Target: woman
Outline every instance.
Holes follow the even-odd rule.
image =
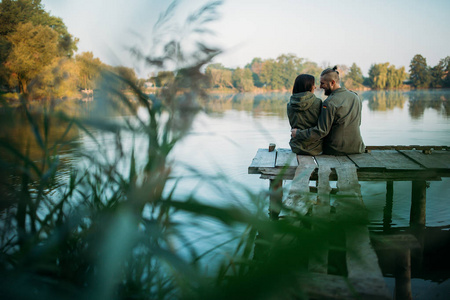
[[[315,80],[314,76],[307,74],[300,74],[295,80],[292,95],[288,104],[287,105],[287,112],[291,128],[306,129],[316,126],[318,122],[318,118],[321,111],[322,100],[314,95],[315,87]],[[290,146],[293,152],[297,154],[308,155],[316,155],[322,153],[322,140],[310,142],[306,141],[301,141],[295,138],[291,137]]]

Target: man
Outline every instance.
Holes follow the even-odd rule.
[[[320,88],[324,89],[325,93],[328,97],[323,103],[317,126],[303,130],[295,128],[291,129],[291,136],[296,139],[307,142],[317,141],[323,138],[323,154],[334,155],[341,155],[361,153],[365,151],[365,147],[360,132],[362,102],[358,95],[340,86],[339,73],[336,66],[333,68],[328,68],[321,73],[320,82]]]

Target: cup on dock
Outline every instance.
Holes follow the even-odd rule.
[[[276,144],[272,143],[270,143],[269,146],[269,152],[271,152],[275,150]]]

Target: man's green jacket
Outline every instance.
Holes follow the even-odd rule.
[[[323,139],[323,154],[336,155],[341,155],[363,153],[365,148],[360,132],[362,102],[357,94],[344,88],[338,88],[332,92],[329,96],[323,103],[317,126],[307,129],[296,131],[296,138],[303,141],[312,142]]]

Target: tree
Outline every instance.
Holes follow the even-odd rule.
[[[43,25],[39,23],[45,13],[46,13],[42,5],[40,0],[3,0],[0,4],[0,36],[6,36],[14,32],[20,23],[25,23],[30,22],[35,25]]]
[[[280,75],[282,83],[282,87],[287,89],[291,89],[294,83],[295,79],[300,72],[302,59],[297,57],[293,54],[283,54],[276,58],[278,59],[276,61],[277,66],[280,71]]]
[[[407,75],[405,71],[405,66],[404,68],[403,66],[398,69],[396,69],[394,74],[395,78],[395,82],[394,80],[395,85],[393,87],[397,88],[403,85],[403,81],[407,78]]]
[[[253,83],[252,72],[247,68],[242,69],[238,67],[233,73],[232,77],[233,83],[234,86],[240,91],[251,91],[254,87]]]
[[[305,60],[301,65],[299,70],[298,71],[299,74],[304,73],[306,73],[314,76],[316,80],[317,83],[320,78],[320,75],[322,71],[322,70],[317,64],[317,63]]]
[[[444,87],[450,87],[450,56],[445,57],[447,58],[442,59],[443,61],[443,67],[444,71],[443,84]]]
[[[64,24],[61,18],[55,17],[46,12],[40,0],[4,0],[0,2],[0,81],[1,84],[9,83],[12,87],[16,86],[18,79],[18,73],[11,74],[11,68],[5,68],[8,59],[10,64],[13,59],[10,55],[13,50],[13,46],[10,38],[15,34],[19,27],[26,23],[30,23],[35,26],[41,25],[53,30],[56,32],[57,40],[58,56],[64,56],[71,57],[77,48],[78,39],[74,38],[68,33],[67,28]],[[19,87],[22,92],[23,89],[20,83]],[[13,39],[18,38],[16,35]]]
[[[262,83],[268,87],[274,90],[282,89],[284,85],[283,79],[281,75],[281,70],[279,64],[277,64],[275,60],[271,59],[267,59],[269,60],[265,60],[262,66],[261,74],[260,78]]]
[[[233,86],[232,81],[232,71],[227,69],[221,64],[220,63],[218,64],[211,64],[207,67],[205,72],[206,74],[209,78],[211,86],[220,88],[227,87],[231,87]]]
[[[445,73],[446,66],[445,65],[445,59],[441,59],[438,64],[430,69],[430,78],[431,76],[430,83],[430,87],[434,88],[438,87],[442,87],[444,85]]]
[[[103,65],[99,58],[95,58],[92,52],[83,52],[75,57],[76,62],[78,66],[79,74],[79,88],[90,89],[95,89],[97,86],[98,80],[100,76]]]
[[[394,65],[390,65],[387,69],[387,75],[386,84],[386,88],[393,88],[397,87],[396,69]]]
[[[136,74],[135,70],[131,68],[123,66],[117,66],[113,68],[113,71],[123,79],[134,85],[138,86],[139,83]],[[128,88],[129,86],[130,85],[123,81],[119,83],[121,84],[118,88],[123,90]]]
[[[389,63],[386,63],[382,64],[372,64],[369,70],[369,78],[371,83],[371,87],[375,89],[384,89],[386,86],[387,79],[387,75]]]
[[[174,81],[175,77],[175,76],[174,72],[170,71],[159,71],[155,79],[156,86],[159,87],[163,87],[167,86]]]
[[[18,24],[31,22],[35,26],[40,25],[47,26],[55,30],[58,34],[59,48],[61,52],[61,55],[68,55],[70,58],[77,49],[77,45],[78,39],[74,38],[68,31],[67,28],[61,18],[53,16],[46,12],[40,0],[3,0],[0,4],[0,36],[6,37],[16,31]]]
[[[73,97],[78,94],[78,90],[77,86],[79,81],[79,73],[78,66],[73,59],[57,57],[36,76],[29,84],[30,96],[34,99],[46,98],[59,99],[66,97]]]
[[[397,88],[401,86],[406,77],[404,66],[398,69],[393,65],[388,64],[390,63],[384,63],[382,64],[374,64],[370,67],[369,72],[369,82],[372,88],[377,89],[393,88]]]
[[[431,80],[430,72],[426,62],[426,59],[422,56],[418,54],[416,55],[415,55],[411,61],[410,66],[410,77],[412,81],[413,86],[416,88],[428,88],[430,84]]]
[[[26,23],[17,25],[17,30],[7,37],[12,45],[12,50],[7,59],[6,65],[13,75],[18,80],[20,91],[24,93],[28,93],[27,86],[30,80],[34,78],[45,67],[50,64],[58,55],[58,35],[55,31],[48,27],[40,25],[36,26],[30,23]]]
[[[263,83],[261,81],[260,76],[262,69],[263,62],[262,59],[257,57],[258,58],[253,58],[251,63],[246,65],[245,68],[251,69],[253,81],[254,86],[258,87],[262,87],[263,85]]]
[[[364,78],[361,70],[359,66],[356,65],[356,63],[353,63],[350,68],[348,73],[346,77],[352,79],[353,82],[355,83],[362,84],[364,80]]]

